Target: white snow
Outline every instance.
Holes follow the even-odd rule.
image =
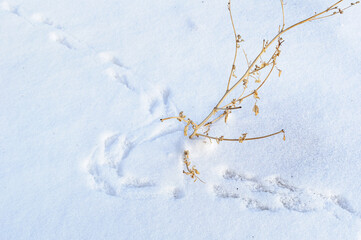
[[[202,121],[224,94],[234,54],[234,39],[226,1],[196,0],[192,1],[138,0],[79,1],[7,0],[0,3],[0,239],[361,239],[361,127],[361,60],[361,5],[348,10],[342,15],[303,25],[285,34],[278,65],[283,70],[280,79],[275,72],[259,92],[260,114],[256,117],[252,111],[254,100],[244,101],[241,110],[233,111],[227,124],[220,122],[210,131],[216,136],[238,137],[247,132],[249,137],[264,135],[285,129],[287,141],[283,141],[281,135],[261,140],[241,143],[218,143],[202,139],[189,139],[183,135],[184,124],[174,120],[159,122],[160,118],[175,116],[181,111],[196,122]],[[245,41],[243,45],[251,60],[262,46],[262,40],[272,38],[283,21],[279,1],[232,1],[232,11],[237,31]],[[290,25],[327,7],[333,1],[289,0],[285,4],[286,24]],[[183,150],[189,150],[191,164],[196,166],[204,183],[196,182],[184,174]],[[240,75],[247,65],[241,53],[237,62],[236,74]]]

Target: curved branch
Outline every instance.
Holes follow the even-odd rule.
[[[259,137],[250,138],[246,138],[242,139],[243,138],[233,139],[229,139],[221,137],[219,138],[197,133],[196,134],[197,137],[203,137],[220,141],[234,141],[238,142],[245,141],[257,140],[267,138],[272,136],[277,135],[281,133],[285,134],[285,133],[284,129],[281,130],[275,133]],[[285,137],[284,138],[285,140]]]
[[[236,76],[234,74],[235,69],[235,65],[238,53],[238,49],[239,39],[238,39],[234,24],[234,23],[231,10],[231,0],[229,0],[228,4],[228,8],[230,15],[230,17],[234,34],[235,38],[236,47],[235,48],[235,53],[234,58],[230,75],[228,81],[227,88],[227,92],[229,89],[229,88],[232,76]]]

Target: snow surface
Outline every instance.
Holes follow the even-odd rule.
[[[213,135],[237,137],[246,132],[251,136],[258,136],[286,129],[287,142],[280,136],[242,143],[211,143],[201,140],[190,140],[183,136],[183,125],[176,121],[159,122],[160,118],[177,115],[181,111],[198,123],[205,117],[224,93],[234,53],[234,39],[225,1],[195,0],[191,1],[139,0],[76,1],[8,0],[0,3],[0,239],[361,239],[361,128],[361,68],[361,9],[358,5],[343,15],[304,25],[286,34],[278,64],[283,71],[280,79],[276,72],[259,93],[260,114],[256,117],[252,113],[253,101],[245,101],[242,110],[232,113],[227,124],[220,122],[213,131]],[[264,38],[269,39],[275,34],[282,19],[279,2],[273,1],[233,1],[232,9],[237,30],[245,40],[244,46],[250,59],[258,52]],[[333,1],[315,0],[288,0],[285,7],[287,24],[292,24],[328,6]],[[190,161],[195,164],[206,184],[195,182],[183,173],[182,152],[186,149],[190,151]],[[241,54],[238,59],[236,73],[241,74],[246,64]]]

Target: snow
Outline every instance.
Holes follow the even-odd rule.
[[[0,2],[0,130],[0,239],[337,239],[361,239],[361,147],[361,103],[360,36],[361,22],[360,5],[350,9],[342,15],[304,25],[284,35],[285,42],[277,64],[283,71],[279,79],[276,72],[259,92],[260,114],[256,117],[252,111],[254,101],[245,101],[241,110],[232,113],[227,124],[220,122],[212,129],[212,135],[238,137],[246,131],[251,138],[286,129],[286,142],[281,135],[261,140],[241,143],[212,142],[184,137],[182,124],[175,120],[160,122],[160,118],[175,116],[181,111],[198,123],[208,114],[224,93],[234,53],[234,38],[225,1],[198,0],[194,1],[139,1],[79,1],[7,0]],[[232,8],[236,28],[245,40],[244,46],[250,59],[254,57],[262,45],[262,38],[271,39],[282,20],[280,4],[275,0],[266,3],[261,1],[233,1]],[[291,24],[329,6],[324,0],[289,1],[285,4],[286,24]],[[190,150],[190,163],[196,165],[204,184],[199,181],[195,182],[183,173],[184,165],[182,161],[184,150]],[[240,76],[247,63],[239,54],[236,73]]]

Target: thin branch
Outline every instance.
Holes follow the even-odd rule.
[[[238,107],[231,107],[221,108],[217,108],[217,110],[223,110],[227,111],[228,110],[234,110],[243,108],[240,106]]]
[[[327,18],[333,16],[337,14],[337,12],[332,12],[334,13],[321,17],[312,19],[311,21],[319,20],[322,19]]]
[[[249,63],[247,55],[243,47],[242,46],[242,50],[244,54],[247,64],[248,68],[250,65],[250,63]]]
[[[356,2],[350,4],[349,6],[342,9],[337,7],[332,8],[332,11],[334,8],[334,10],[338,9],[338,11],[333,12],[333,13],[322,17],[314,18],[312,21],[318,20],[326,18],[333,16],[337,14],[343,14],[345,10],[346,10],[355,5],[360,3],[360,1],[356,1]]]
[[[282,11],[283,19],[283,23],[281,31],[283,31],[285,26],[285,19],[284,8],[284,4],[283,0],[279,0],[281,1]]]
[[[273,71],[275,66],[275,64],[273,61],[272,67],[267,76],[259,86],[253,91],[249,94],[244,97],[242,97],[246,89],[246,87],[244,87],[243,91],[240,97],[236,99],[236,101],[234,102],[238,102],[240,103],[244,99],[250,96],[251,96],[261,88],[267,80]],[[229,106],[233,105],[234,103],[230,103],[220,108],[216,108],[215,110],[230,110],[243,108],[241,106],[237,107],[230,108]],[[205,126],[207,126],[214,123],[216,121],[223,117],[227,113],[224,113],[219,116],[219,117],[212,121],[207,123]],[[277,55],[275,55],[278,51],[278,47],[275,52],[270,59],[270,60],[274,58]]]
[[[238,53],[239,43],[240,40],[239,40],[236,32],[232,15],[231,8],[231,0],[229,0],[228,4],[228,8],[230,15],[230,17],[234,34],[235,38],[236,45],[235,49],[235,53],[233,62],[231,71],[228,82],[227,86],[227,90],[228,92],[229,88],[232,76],[236,76],[234,75],[235,69],[235,65]]]
[[[161,122],[172,119],[177,119],[179,121],[183,121],[187,123],[189,122],[183,118],[179,117],[169,117],[167,118],[160,119]]]
[[[273,63],[271,68],[268,74],[261,84],[251,93],[239,99],[239,101],[241,101],[246,98],[252,95],[261,88],[268,79],[272,72],[273,72],[275,65],[274,63]]]
[[[229,139],[222,137],[219,138],[206,135],[197,133],[196,136],[199,137],[203,137],[220,141],[233,141],[240,142],[240,140],[242,141],[246,141],[257,140],[267,138],[281,133],[285,134],[285,132],[283,129],[275,133],[259,137],[250,138],[246,138],[242,139],[243,138],[233,139]]]
[[[227,114],[225,112],[223,113],[215,119],[210,122],[209,121],[206,125],[205,123],[205,126],[208,126],[212,124],[220,119]]]
[[[245,98],[249,97],[255,94],[255,92],[257,92],[264,84],[266,82],[273,71],[275,67],[275,63],[273,63],[271,68],[268,74],[261,84],[253,91],[247,95],[243,97],[238,98],[237,100],[238,102],[242,102]],[[231,105],[231,104],[232,103],[228,104],[222,107],[222,109],[226,108]],[[242,93],[241,97],[243,95]]]

